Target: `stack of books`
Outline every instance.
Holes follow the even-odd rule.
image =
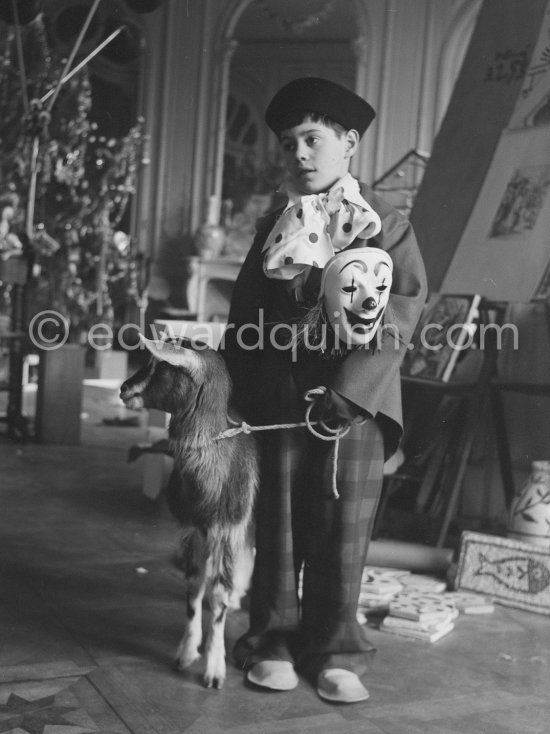
[[[382,567],[366,566],[363,572],[358,608],[358,620],[362,623],[366,623],[368,614],[388,611],[390,600],[403,590],[403,579],[411,575],[409,571]]]
[[[389,601],[389,613],[382,621],[380,629],[385,632],[413,639],[434,642],[442,638],[454,629],[454,621],[459,613],[452,600],[448,596],[436,591],[418,591],[405,589]]]
[[[363,571],[357,615],[357,619],[360,624],[367,624],[370,616],[379,618],[386,614],[380,625],[380,629],[387,632],[421,640],[436,641],[450,632],[454,627],[454,621],[459,614],[486,614],[494,611],[494,604],[490,598],[481,594],[465,591],[446,591],[448,583],[434,576],[413,573],[408,570],[377,566],[366,566]],[[299,575],[298,597],[302,598],[303,568]]]
[[[368,623],[370,617],[379,617],[385,615],[380,624],[380,629],[385,632],[410,638],[435,642],[453,630],[456,618],[461,614],[487,614],[494,611],[493,601],[485,595],[464,591],[447,591],[447,582],[436,577],[393,568],[366,566],[363,573],[357,616],[358,621],[362,624]]]
[[[403,585],[406,591],[437,593],[445,592],[447,588],[447,582],[438,578],[428,575],[412,573],[403,578]]]

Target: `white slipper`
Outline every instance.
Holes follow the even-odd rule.
[[[369,693],[355,673],[344,669],[336,668],[332,668],[321,671],[317,678],[317,692],[320,697],[331,702],[352,703],[362,701],[369,698]]]
[[[278,690],[282,691],[291,690],[297,687],[299,681],[297,676],[291,663],[287,661],[275,660],[269,660],[256,663],[247,671],[247,680],[259,686],[273,690]]]

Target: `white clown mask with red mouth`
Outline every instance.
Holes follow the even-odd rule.
[[[321,282],[320,297],[323,299],[326,317],[339,341],[351,346],[367,346],[375,335],[380,324],[389,299],[392,280],[393,264],[391,258],[384,250],[374,247],[344,249],[332,257],[324,267]]]

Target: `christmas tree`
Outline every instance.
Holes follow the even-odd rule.
[[[48,308],[56,310],[71,322],[70,339],[84,342],[88,328],[95,322],[113,323],[112,295],[127,302],[139,298],[139,258],[131,250],[129,238],[119,233],[142,165],[145,140],[141,118],[123,138],[105,137],[91,119],[92,88],[86,66],[62,85],[50,111],[49,100],[65,69],[65,62],[50,45],[43,16],[39,15],[25,26],[0,25],[0,194],[16,194],[19,200],[19,228],[26,236],[26,251],[33,265],[34,276],[29,285],[29,315]]]

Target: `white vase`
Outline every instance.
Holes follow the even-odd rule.
[[[508,535],[513,538],[540,546],[550,550],[550,461],[534,461],[531,466],[531,474],[521,491],[512,502],[510,510]]]
[[[226,235],[225,229],[219,223],[220,212],[219,207],[219,199],[215,196],[211,196],[209,199],[207,217],[205,222],[200,226],[195,234],[194,244],[196,251],[202,259],[208,260],[218,258],[222,254],[225,243]]]
[[[201,258],[206,260],[215,259],[221,256],[224,248],[226,235],[224,228],[216,224],[205,223],[199,227],[196,233],[194,242],[196,251]]]

